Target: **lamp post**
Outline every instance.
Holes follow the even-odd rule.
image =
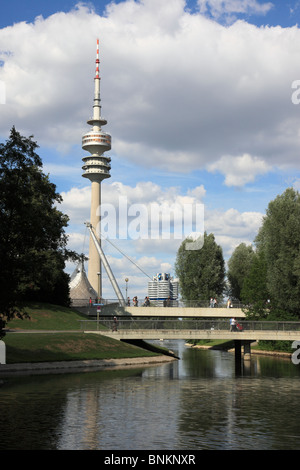
[[[97,304],[101,303],[100,296],[101,277],[101,272],[97,272],[98,280],[98,300]],[[99,318],[100,308],[101,308],[98,304],[97,306],[97,331],[99,327]]]
[[[126,286],[126,302],[127,304],[128,292],[128,283],[129,279],[127,278],[125,278]]]
[[[101,278],[101,272],[97,272],[98,280],[98,302],[96,303],[100,303],[100,298],[101,292],[100,294]]]

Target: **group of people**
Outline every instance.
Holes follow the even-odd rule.
[[[150,306],[150,300],[148,296],[146,296],[144,300],[143,306],[146,306],[144,307]],[[134,298],[133,296],[132,302],[134,307],[138,307],[138,299],[136,295]],[[127,301],[127,306],[130,306],[130,299],[128,296]]]
[[[137,307],[138,305],[138,299],[136,295],[132,300],[133,306]],[[130,297],[127,297],[127,306],[130,306]]]
[[[212,298],[211,296],[210,301],[210,308],[215,308],[217,307],[217,303],[218,303],[216,298]],[[232,303],[230,299],[228,299],[227,302],[227,308],[231,308],[233,307]]]
[[[96,305],[102,303],[102,299],[97,297],[95,298],[94,303],[91,297],[89,299],[89,306],[91,307],[92,305]]]
[[[211,296],[210,301],[210,308],[216,308],[217,306],[217,300],[216,298],[212,298]]]

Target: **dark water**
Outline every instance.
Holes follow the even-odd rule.
[[[110,450],[169,450],[232,449],[300,449],[300,366],[292,364],[291,359],[278,359],[267,357],[252,357],[251,363],[241,376],[236,376],[233,355],[225,352],[196,350],[185,347],[182,341],[168,342],[170,349],[178,352],[181,358],[178,362],[147,368],[54,375],[29,376],[0,379],[0,425],[1,433],[0,450],[9,449]]]

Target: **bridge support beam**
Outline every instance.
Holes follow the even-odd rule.
[[[249,364],[250,359],[251,361],[251,341],[243,340],[234,340],[235,354],[235,369],[236,375],[241,375],[242,373],[242,367],[245,362]],[[243,362],[242,359],[242,345],[243,347]]]
[[[245,341],[243,342],[244,350],[244,361],[248,361],[251,360],[251,341]]]
[[[242,369],[242,364],[241,357],[242,357],[241,353],[241,349],[242,341],[240,340],[234,340],[235,354],[235,371],[236,375],[241,375]]]

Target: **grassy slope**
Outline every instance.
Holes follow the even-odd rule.
[[[7,326],[11,329],[24,330],[68,330],[72,331],[76,330],[80,330],[80,320],[86,320],[88,317],[73,309],[50,304],[28,303],[25,308],[31,319],[22,319],[24,320],[17,319],[10,321]]]
[[[91,334],[88,335],[81,332],[77,332],[80,328],[79,320],[87,318],[74,310],[53,305],[45,304],[30,304],[27,309],[31,319],[17,320],[10,321],[7,328],[17,330],[28,330],[27,333],[7,333],[3,340],[6,345],[6,357],[7,363],[36,362],[67,360],[104,359],[109,359],[152,356],[158,354],[113,339]],[[38,333],[38,330],[48,330],[49,333]],[[55,334],[49,331],[56,330]],[[28,331],[35,330],[35,333]],[[67,333],[61,331],[68,331]]]

